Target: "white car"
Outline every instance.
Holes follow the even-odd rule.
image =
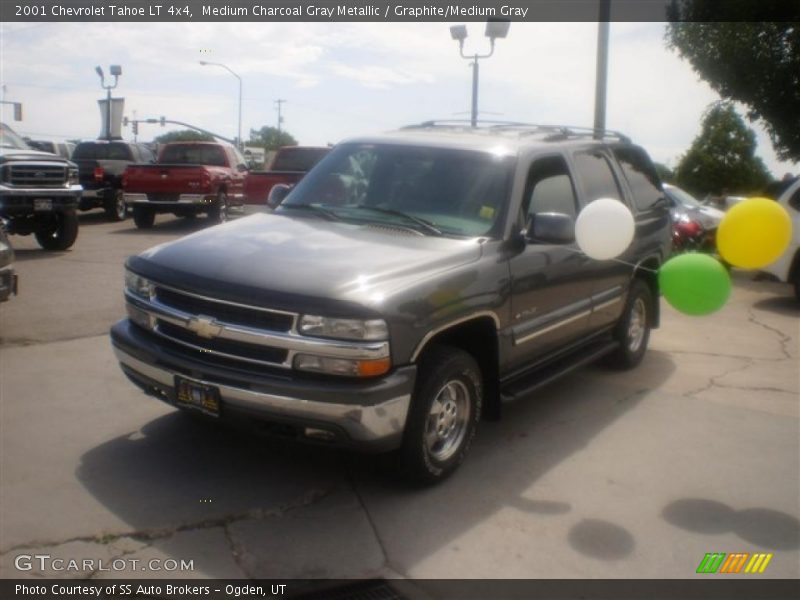
[[[796,178],[794,182],[781,194],[777,200],[789,213],[792,224],[792,232],[789,245],[782,255],[774,262],[762,269],[764,271],[773,275],[783,282],[793,283],[796,297],[800,302],[800,178]]]

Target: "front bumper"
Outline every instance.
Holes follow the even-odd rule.
[[[125,202],[129,205],[169,206],[190,204],[188,205],[207,205],[213,203],[216,199],[216,195],[202,194],[179,194],[176,200],[152,200],[148,199],[148,195],[143,193],[124,193]]]
[[[194,360],[167,350],[126,319],[115,324],[111,331],[112,346],[123,371],[138,387],[168,403],[175,405],[175,376],[216,387],[219,391],[222,416],[247,416],[267,423],[285,425],[301,439],[323,441],[370,451],[388,451],[400,446],[416,376],[416,366],[401,367],[386,376],[372,380],[357,381],[334,378],[301,378],[244,372],[205,362]]]
[[[34,212],[35,200],[42,199],[48,199],[52,201],[52,210],[60,210],[73,209],[77,207],[82,191],[81,185],[74,185],[67,188],[18,188],[0,185],[0,212],[8,215]]]
[[[8,266],[0,269],[0,302],[8,300],[11,295],[16,295],[18,287],[18,276],[12,267]]]

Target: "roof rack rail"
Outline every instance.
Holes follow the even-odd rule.
[[[400,130],[425,129],[448,129],[473,130],[481,132],[516,133],[520,135],[546,135],[546,140],[551,141],[573,138],[589,137],[603,139],[609,138],[618,140],[625,143],[630,143],[631,139],[620,131],[577,126],[539,124],[511,121],[498,121],[492,120],[478,121],[478,127],[472,128],[470,120],[445,119],[441,120],[430,120],[417,124],[403,126]]]

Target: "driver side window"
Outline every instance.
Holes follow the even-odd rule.
[[[549,157],[535,161],[530,170],[526,190],[527,205],[525,215],[527,220],[535,213],[552,212],[563,213],[575,218],[577,214],[577,202],[573,183],[566,163],[563,157]]]

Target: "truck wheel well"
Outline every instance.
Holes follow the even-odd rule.
[[[653,304],[651,313],[652,319],[651,326],[656,329],[660,323],[659,297],[658,272],[661,263],[655,257],[649,258],[637,265],[632,276],[642,280],[648,285],[652,294]]]
[[[418,362],[423,361],[430,349],[436,346],[449,346],[459,348],[469,353],[476,361],[481,369],[484,389],[483,418],[493,420],[499,418],[500,409],[498,338],[495,323],[491,318],[479,317],[472,320],[459,324],[439,333],[429,340],[419,358]]]

